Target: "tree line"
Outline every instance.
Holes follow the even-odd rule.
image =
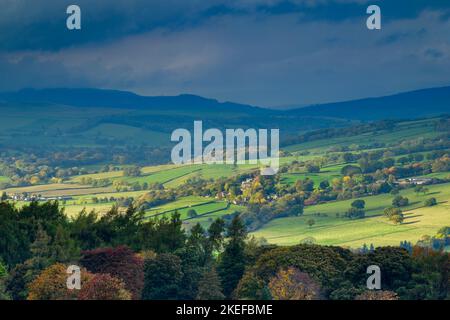
[[[236,215],[229,223],[217,218],[206,230],[198,223],[188,232],[184,229],[178,213],[174,213],[170,218],[144,219],[144,213],[131,205],[125,213],[120,213],[115,209],[102,216],[84,211],[70,219],[64,215],[57,202],[32,203],[19,209],[9,202],[0,202],[0,299],[77,299],[82,300],[107,299],[291,299],[449,299],[449,254],[426,247],[414,246],[411,251],[398,247],[381,247],[362,253],[339,247],[304,244],[288,247],[280,247],[249,237],[243,221]],[[382,290],[373,292],[365,289],[366,269],[370,265],[379,265],[382,271]],[[69,290],[66,285],[68,264],[81,267],[81,290]],[[361,207],[362,203],[355,203],[354,207]]]

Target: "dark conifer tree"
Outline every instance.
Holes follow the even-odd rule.
[[[236,215],[233,219],[228,227],[227,232],[228,242],[225,246],[225,248],[219,259],[218,272],[222,282],[223,292],[227,298],[232,298],[232,294],[244,272],[246,263],[245,246],[246,246],[245,241],[247,237],[246,229],[238,215]]]

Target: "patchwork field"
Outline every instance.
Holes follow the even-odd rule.
[[[450,184],[430,185],[428,194],[416,194],[411,188],[400,193],[410,199],[410,205],[404,208],[405,220],[402,225],[394,225],[382,215],[384,208],[390,206],[394,196],[387,194],[361,198],[366,202],[366,218],[358,220],[350,220],[342,217],[354,200],[339,201],[305,207],[304,216],[278,219],[271,221],[253,234],[258,237],[265,237],[269,242],[284,245],[296,244],[307,238],[313,238],[319,244],[359,247],[362,243],[380,245],[395,245],[404,240],[415,242],[423,235],[434,235],[439,228],[450,224],[449,199],[450,201]],[[117,166],[122,170],[73,176],[64,183],[31,186],[5,189],[6,193],[33,193],[48,197],[70,196],[72,198],[61,202],[67,214],[71,216],[83,210],[104,213],[125,199],[136,199],[148,191],[118,191],[113,185],[117,182],[146,184],[161,183],[166,188],[176,189],[191,178],[217,179],[223,177],[231,177],[241,173],[257,169],[258,165],[188,165],[180,166],[168,164],[142,167],[140,176],[136,177],[125,176],[123,169],[127,166]],[[317,140],[287,147],[294,155],[280,158],[280,164],[287,164],[293,161],[307,161],[324,155],[334,146],[348,146],[352,144],[389,143],[412,138],[422,138],[431,137],[437,134],[432,128],[433,120],[420,120],[401,123],[392,131],[385,130],[348,137]],[[245,208],[212,198],[190,196],[147,210],[148,217],[170,216],[176,209],[181,215],[184,226],[188,229],[198,222],[206,227],[216,218],[239,211]],[[341,176],[340,171],[345,164],[332,164],[322,167],[319,173],[293,172],[281,174],[282,184],[293,184],[298,180],[311,179],[316,186],[324,180],[330,181]],[[132,129],[113,124],[100,124],[101,128],[95,127],[84,132],[92,138],[103,135],[126,139],[132,133],[148,138],[139,128]],[[105,187],[94,187],[83,184],[87,179],[98,180],[107,179],[112,183]],[[423,207],[423,201],[434,196],[440,204],[433,207]],[[450,176],[449,172],[427,174],[426,177],[446,179]],[[69,111],[66,121],[76,123],[76,114],[72,118]],[[89,170],[101,170],[104,165],[92,165]],[[187,213],[192,209],[196,210],[197,217],[189,217]],[[22,118],[23,125],[31,125],[33,120]],[[306,224],[309,219],[314,219],[315,224],[310,227]],[[10,181],[7,177],[0,176],[0,183]],[[52,129],[56,125],[50,118],[48,124]],[[298,151],[308,151],[307,155],[294,154]],[[19,201],[18,205],[25,204]]]
[[[289,146],[283,149],[290,152],[302,151],[307,150],[315,154],[322,153],[328,150],[329,148],[339,146],[348,146],[352,144],[368,144],[376,142],[381,143],[385,143],[396,142],[400,139],[406,140],[407,139],[416,137],[420,137],[424,138],[436,136],[438,133],[431,131],[432,125],[431,120],[421,120],[423,121],[408,122],[402,123],[396,130],[390,131],[387,130],[383,131],[361,134],[349,137],[345,137],[322,139]]]
[[[147,211],[149,217],[159,217],[163,216],[170,217],[170,215],[176,211],[179,213],[184,221],[184,225],[188,228],[198,223],[199,223],[206,227],[212,222],[212,220],[220,217],[226,214],[230,214],[245,209],[241,206],[230,204],[224,201],[221,201],[210,198],[202,197],[188,196],[167,204],[153,208]],[[195,210],[198,216],[194,217],[189,217],[187,213],[191,209]]]
[[[307,178],[313,181],[316,186],[321,182],[325,180],[332,181],[332,179],[341,176],[340,172],[342,168],[346,164],[338,165],[322,167],[319,173],[306,173],[302,172],[296,173],[287,173],[281,175],[283,183],[288,184],[294,184],[298,180],[303,180]]]

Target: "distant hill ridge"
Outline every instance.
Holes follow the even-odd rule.
[[[245,113],[251,115],[270,115],[304,117],[325,117],[367,121],[385,119],[403,119],[446,114],[450,114],[450,86],[444,87],[419,90],[381,97],[362,99],[342,102],[322,104],[287,110],[272,110],[250,105],[228,102],[221,102],[217,100],[189,94],[184,94],[176,96],[141,96],[134,93],[123,91],[86,88],[72,89],[67,88],[47,89],[25,89],[15,92],[0,93],[0,103],[40,103],[59,104],[82,107],[102,107],[132,109],[136,110],[143,109],[163,109],[174,112],[181,111],[209,111],[213,110]]]
[[[173,110],[182,110],[191,109],[200,110],[214,108],[222,108],[227,110],[244,111],[263,111],[264,109],[247,105],[229,102],[220,102],[216,100],[190,94],[183,94],[175,96],[142,96],[131,92],[114,90],[110,90],[87,88],[76,88],[74,89],[64,88],[50,89],[25,89],[15,92],[0,93],[0,102],[33,103],[48,103],[82,107],[102,107],[132,109],[144,109],[161,108]]]
[[[316,105],[295,109],[291,109],[289,112],[304,116],[334,117],[359,120],[374,120],[389,119],[414,118],[426,116],[448,114],[450,113],[450,86],[435,88],[418,90],[387,96],[324,104]]]

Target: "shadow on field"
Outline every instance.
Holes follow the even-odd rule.
[[[411,225],[416,224],[420,222],[420,220],[415,220],[417,221],[406,222],[404,222],[400,225]]]
[[[418,218],[423,216],[423,214],[415,214],[413,215],[407,215],[403,218],[405,218],[405,220],[414,218]]]

